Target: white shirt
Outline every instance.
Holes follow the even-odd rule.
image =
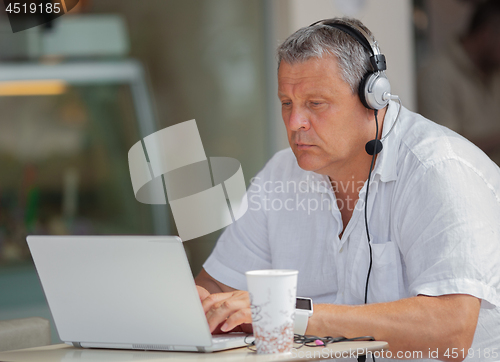
[[[482,299],[480,315],[472,348],[483,353],[485,348],[497,348],[497,358],[478,360],[500,361],[500,169],[472,143],[455,133],[403,108],[400,117],[377,159],[369,189],[368,206],[368,221],[373,254],[373,264],[369,280],[368,303],[387,302],[421,294],[433,296],[458,293],[469,294]],[[369,263],[369,251],[363,212],[366,184],[362,187],[354,212],[340,240],[338,236],[343,229],[341,215],[328,177],[300,169],[291,150],[287,149],[277,153],[254,179],[248,190],[249,209],[243,217],[224,231],[213,252],[204,265],[205,270],[218,281],[237,289],[246,290],[245,271],[270,268],[299,270],[297,296],[312,297],[315,303],[362,304]],[[384,120],[384,135],[395,121],[398,105],[391,101]],[[354,183],[339,187],[358,187]]]

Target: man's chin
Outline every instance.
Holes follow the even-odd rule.
[[[297,150],[293,150],[297,161],[298,166],[305,171],[311,171],[320,174],[327,174],[328,163],[325,163],[324,159],[322,163],[321,160],[318,155],[314,155],[308,152],[297,152]]]
[[[298,157],[296,153],[296,156],[297,162],[300,168],[306,171],[311,171],[316,172],[322,168],[318,163],[313,161],[310,156],[306,155],[299,155]]]

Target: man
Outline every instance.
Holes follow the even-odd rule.
[[[461,134],[477,145],[493,160],[500,165],[500,0],[489,0],[481,3],[477,6],[471,18],[467,31],[460,39],[456,38],[451,39],[443,50],[436,54],[419,73],[418,85],[419,113]]]
[[[470,346],[475,353],[500,346],[500,296],[499,292],[500,262],[500,170],[476,147],[455,133],[403,108],[396,120],[399,104],[392,102],[377,112],[362,105],[357,91],[361,79],[370,68],[369,55],[357,40],[345,32],[323,23],[336,23],[360,26],[371,38],[371,33],[358,20],[334,19],[298,30],[279,47],[278,94],[282,104],[282,114],[291,148],[277,153],[253,181],[249,189],[249,210],[240,220],[226,229],[196,280],[209,324],[212,332],[250,329],[251,316],[244,272],[255,269],[299,269],[297,296],[313,298],[315,314],[309,319],[306,334],[350,337],[371,336],[388,342],[394,357],[421,351],[424,358],[465,359]],[[383,150],[377,155],[371,178],[366,212],[371,243],[369,248],[364,216],[366,185],[372,159],[365,150],[365,144],[375,137],[377,119],[383,136]],[[370,273],[365,306],[365,288],[369,269]],[[370,270],[370,248],[373,256]]]

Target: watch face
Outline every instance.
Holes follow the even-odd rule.
[[[308,298],[296,298],[296,309],[301,309],[311,311],[312,309],[312,300]]]

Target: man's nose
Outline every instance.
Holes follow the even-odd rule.
[[[291,112],[290,111],[289,122],[289,128],[293,131],[297,131],[300,129],[304,130],[308,130],[310,128],[310,124],[307,112],[299,107],[297,106],[293,106]]]

